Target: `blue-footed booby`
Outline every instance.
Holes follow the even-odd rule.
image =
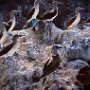
[[[80,10],[84,10],[84,8],[78,7],[75,9],[75,13],[76,15],[72,17],[72,18],[68,20],[67,24],[67,28],[65,29],[70,29],[74,27],[74,26],[78,26],[76,25],[80,22],[81,18]]]
[[[49,59],[49,61],[48,59],[44,66],[43,71],[43,73],[41,77],[42,78],[50,74],[56,70],[57,68],[58,70],[59,64],[60,66],[61,58],[60,59],[59,54],[55,54],[57,55],[52,56],[52,60]]]
[[[35,0],[33,8],[28,12],[27,17],[27,21],[23,28],[26,28],[28,24],[32,21],[32,24],[38,21],[37,20],[36,18],[39,12],[39,4],[41,0]]]
[[[0,52],[3,48],[3,44],[7,36],[6,28],[5,27],[3,23],[1,24],[0,25],[0,29],[1,33],[0,38]]]
[[[53,9],[52,10],[45,13],[43,15],[40,19],[40,20],[45,21],[52,21],[57,17],[58,13],[58,5],[61,4],[63,5],[63,3],[57,1],[53,1],[52,5]]]
[[[7,31],[12,31],[14,28],[16,24],[16,20],[15,15],[17,12],[22,12],[19,10],[12,10],[10,13],[10,20],[6,23],[7,22],[3,22],[6,26]]]
[[[14,35],[13,39],[12,40],[13,42],[8,45],[3,47],[3,49],[0,53],[0,57],[7,57],[11,56],[17,51],[21,44],[20,42],[22,38],[24,35]]]

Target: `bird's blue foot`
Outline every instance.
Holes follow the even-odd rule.
[[[32,25],[33,25],[39,20],[35,19],[32,19],[31,23],[32,21]]]

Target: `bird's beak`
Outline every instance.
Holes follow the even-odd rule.
[[[12,10],[10,13],[10,15],[14,17],[16,15],[14,14],[21,13],[21,10]]]
[[[8,23],[4,22],[3,23],[2,21],[3,25],[8,26]]]
[[[21,12],[21,10],[13,10],[10,12],[16,13]]]
[[[64,3],[60,2],[57,1],[57,5],[64,5]]]
[[[80,7],[80,10],[84,10],[84,8]]]

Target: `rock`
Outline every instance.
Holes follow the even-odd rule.
[[[74,60],[76,61],[72,61],[68,62],[67,67],[80,70],[81,69],[87,66],[89,66],[88,63],[82,60]]]
[[[83,68],[79,71],[77,77],[76,75],[77,80],[81,82],[84,86],[87,86],[89,84],[90,80],[89,76],[90,74],[89,75],[90,69],[90,67],[87,66]],[[90,87],[89,88],[90,90]]]

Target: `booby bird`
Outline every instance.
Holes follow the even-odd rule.
[[[75,9],[75,14],[77,14],[70,19],[69,20],[67,23],[67,28],[65,29],[70,29],[74,27],[74,26],[78,26],[77,25],[80,21],[81,20],[81,16],[80,11],[83,10],[84,10],[84,8],[78,7]]]
[[[33,23],[37,22],[37,19],[36,18],[39,12],[39,4],[41,0],[35,0],[34,5],[34,6],[28,13],[26,17],[27,17],[27,21],[23,28],[26,28],[28,24],[32,21],[32,23],[35,22]]]
[[[53,59],[50,63],[50,59],[46,62],[43,69],[43,73],[41,77],[41,78],[46,76],[53,72],[58,68],[61,61],[61,57],[60,59],[59,54],[54,55],[56,56],[52,56]]]
[[[0,40],[2,38],[3,34],[1,30],[0,31]],[[0,45],[0,52],[3,48],[3,46],[1,42]]]
[[[2,31],[0,31],[0,40],[3,35]]]
[[[57,17],[58,13],[58,6],[56,5],[62,4],[60,5],[65,5],[62,3],[57,1],[53,1],[52,5],[53,9],[52,10],[45,13],[43,15],[40,19],[40,20],[45,21],[52,21]]]
[[[2,22],[6,25],[6,29],[9,31],[12,31],[14,28],[16,24],[15,14],[18,12],[20,12],[20,10],[12,10],[10,13],[10,20],[6,23],[7,22]]]
[[[21,45],[20,41],[24,35],[14,35],[13,39],[12,40],[13,42],[12,43],[8,45],[3,47],[3,49],[0,53],[0,57],[8,57],[13,55],[17,50],[20,46]]]
[[[3,48],[3,44],[7,36],[7,34],[5,26],[2,24],[0,26],[1,31],[0,29],[1,33],[0,38],[0,52]]]

